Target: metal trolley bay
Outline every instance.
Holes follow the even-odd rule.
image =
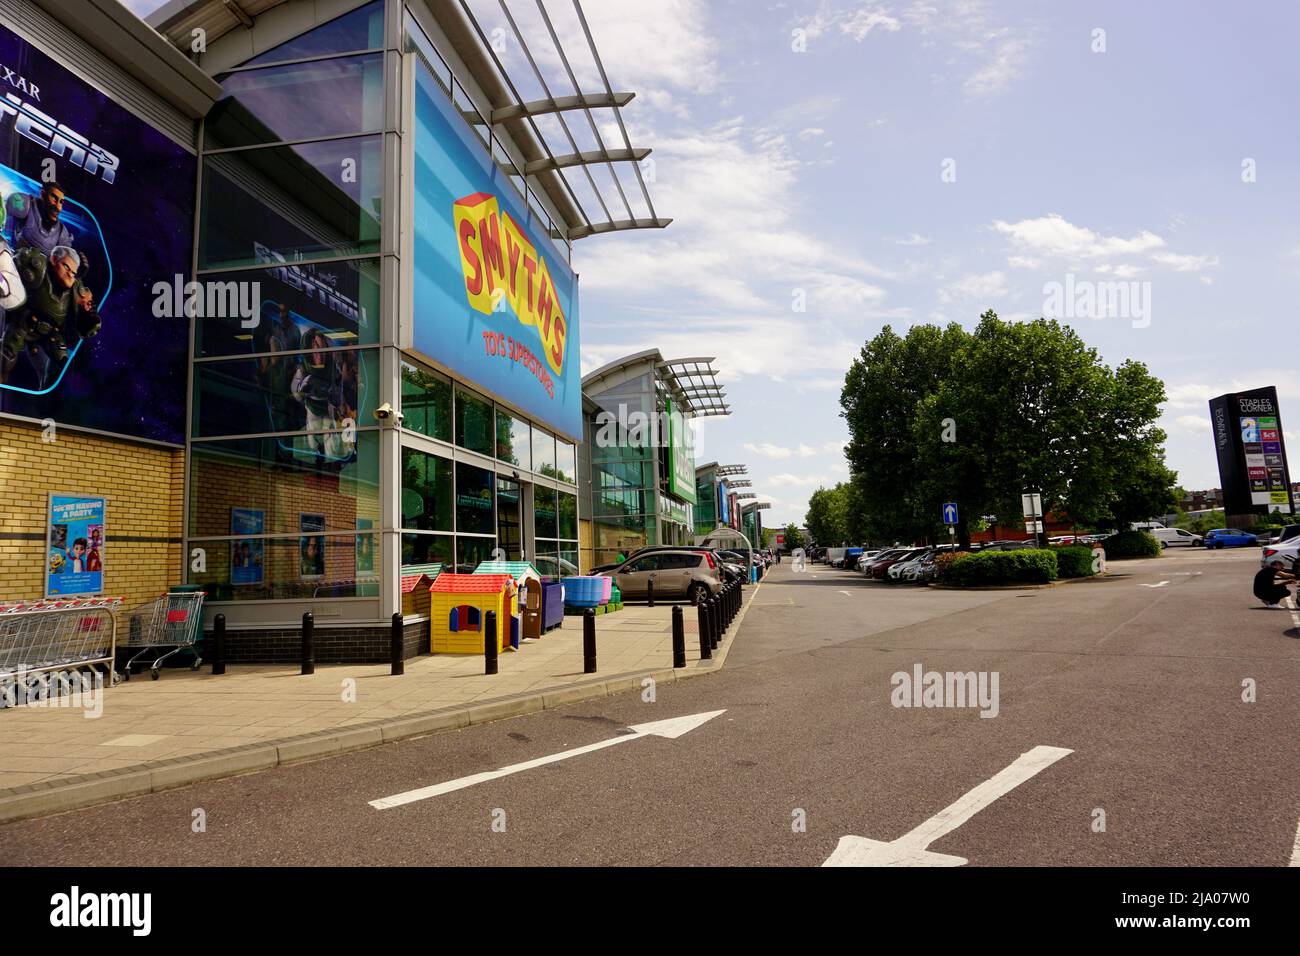
[[[116,636],[115,610],[123,599],[116,597],[93,597],[0,604],[0,689],[11,691],[30,676],[52,672],[69,673],[83,669],[95,670],[102,665],[111,675],[115,656]]]
[[[202,603],[205,596],[204,591],[182,592],[174,591],[130,610],[126,615],[125,639],[118,644],[122,647],[141,648],[125,664],[123,675],[126,680],[130,679],[132,668],[140,658],[149,656],[149,652],[171,647],[149,665],[151,678],[157,680],[160,676],[160,665],[168,658],[186,649],[194,656],[189,669],[197,671],[203,660],[195,644],[201,636],[201,619]]]

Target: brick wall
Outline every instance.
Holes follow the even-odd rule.
[[[324,627],[317,624],[312,635],[316,663],[386,663],[390,661],[391,628],[384,626],[358,626]],[[225,658],[228,664],[298,664],[301,660],[301,629],[292,628],[236,630],[228,628],[225,645]],[[429,653],[429,623],[425,619],[404,624],[404,659]],[[205,647],[210,645],[212,638],[210,630],[205,636]],[[205,661],[211,661],[211,652],[204,650]]]
[[[0,418],[0,601],[41,598],[44,588],[48,494],[53,491],[105,496],[107,537],[104,552],[104,594],[123,596],[128,606],[154,598],[181,581],[182,541],[183,451],[59,429],[53,442],[44,442],[40,426]]]

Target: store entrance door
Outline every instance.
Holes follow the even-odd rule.
[[[497,547],[502,550],[508,560],[523,560],[522,514],[522,502],[521,483],[498,475],[497,482]]]

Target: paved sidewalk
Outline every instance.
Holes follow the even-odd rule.
[[[0,788],[58,785],[89,774],[115,774],[218,751],[268,744],[305,735],[321,735],[432,712],[461,711],[500,698],[536,697],[540,693],[571,688],[575,699],[607,691],[593,685],[616,676],[672,669],[671,606],[628,606],[619,612],[597,616],[598,674],[583,675],[582,618],[568,615],[563,627],[500,657],[498,675],[484,676],[482,656],[432,655],[407,660],[404,676],[390,676],[388,665],[317,665],[315,675],[301,676],[296,665],[231,665],[224,676],[214,677],[206,665],[200,672],[165,668],[159,681],[150,681],[147,671],[104,691],[101,716],[89,720],[83,708],[22,706],[0,711]],[[700,662],[696,609],[683,606],[688,672],[713,669],[720,662]],[[750,587],[744,593],[746,605],[757,589]]]

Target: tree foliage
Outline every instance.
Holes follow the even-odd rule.
[[[1140,363],[1128,360],[1113,370],[1069,326],[1043,319],[1025,323],[1004,322],[989,310],[971,333],[954,324],[914,326],[902,337],[887,326],[865,345],[847,374],[840,402],[852,437],[846,449],[860,514],[845,521],[858,524],[870,540],[916,540],[944,535],[940,509],[946,500],[959,503],[958,537],[964,545],[983,514],[997,515],[1000,524],[1015,525],[1022,521],[1020,494],[1031,489],[1041,493],[1045,510],[1063,512],[1081,524],[1121,526],[1173,508],[1176,475],[1164,465],[1164,433],[1155,424],[1165,397],[1163,384]]]

